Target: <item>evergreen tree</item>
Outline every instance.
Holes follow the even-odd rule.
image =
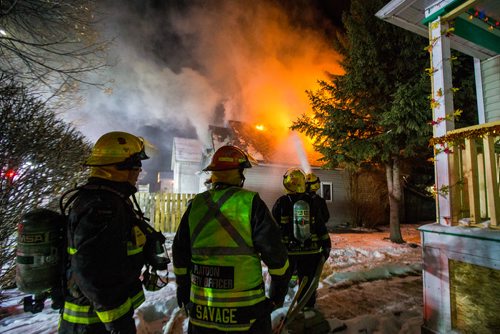
[[[390,210],[390,240],[399,243],[404,242],[400,230],[399,211],[401,200],[401,166],[404,161],[422,152],[429,153],[428,142],[432,134],[432,128],[428,123],[432,118],[428,98],[430,91],[430,79],[424,74],[429,62],[428,54],[424,50],[428,42],[424,38],[378,19],[374,15],[386,2],[382,0],[352,0],[349,13],[343,15],[345,34],[336,37],[334,45],[344,58],[341,64],[345,72],[345,75],[331,75],[331,81],[321,81],[319,90],[308,92],[313,114],[303,115],[294,122],[292,128],[315,138],[315,148],[324,155],[327,168],[341,166],[358,170],[368,166],[384,166],[386,173]]]

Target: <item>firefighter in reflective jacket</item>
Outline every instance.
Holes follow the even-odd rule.
[[[287,248],[289,256],[291,272],[298,276],[299,283],[306,275],[308,278],[308,283],[304,286],[303,292],[307,291],[316,271],[321,259],[322,254],[328,260],[331,247],[331,241],[326,226],[325,215],[321,214],[321,209],[306,191],[306,177],[303,171],[298,168],[289,168],[283,176],[283,183],[286,194],[277,199],[272,209],[272,214],[274,218],[279,224],[282,233],[282,242]],[[316,294],[314,292],[304,306],[311,308],[315,306],[316,298]]]
[[[68,266],[66,271],[67,291],[58,331],[60,333],[137,333],[133,316],[134,311],[144,300],[144,292],[139,278],[145,261],[142,249],[145,243],[145,237],[133,223],[137,218],[129,198],[136,190],[135,184],[141,169],[141,160],[147,159],[142,138],[123,132],[111,132],[100,137],[96,143],[86,164],[91,167],[90,177],[87,183],[77,194],[71,205],[68,218]]]
[[[189,333],[222,333],[231,332],[267,334],[272,332],[270,314],[273,309],[282,305],[286,294],[289,277],[287,252],[280,240],[280,231],[269,210],[258,194],[242,188],[245,178],[243,174],[244,169],[252,167],[249,158],[240,148],[232,146],[224,146],[216,151],[209,166],[203,170],[211,172],[210,182],[212,186],[209,190],[195,196],[183,216],[174,240],[172,249],[174,269],[177,283],[177,299],[180,307],[185,307],[189,315]],[[271,281],[268,299],[265,294],[265,286],[263,281],[261,260],[267,265]]]

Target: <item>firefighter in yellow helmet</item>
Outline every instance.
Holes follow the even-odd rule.
[[[67,291],[58,331],[60,333],[137,333],[133,317],[134,311],[145,299],[140,278],[141,271],[147,260],[143,250],[148,239],[137,227],[139,218],[129,198],[137,190],[135,185],[141,170],[142,160],[147,159],[143,138],[124,132],[111,132],[103,135],[96,142],[86,163],[90,168],[90,176],[86,184],[79,188],[71,198],[69,209],[67,233],[68,250],[67,267],[65,278]]]
[[[306,192],[311,196],[313,200],[316,204],[315,204],[319,209],[320,213],[323,217],[323,221],[328,222],[330,218],[330,215],[328,207],[324,198],[320,196],[317,192],[320,188],[320,180],[315,173],[310,172],[306,176]]]
[[[291,271],[298,276],[299,283],[307,276],[307,283],[302,291],[307,291],[313,279],[318,267],[323,262],[321,257],[328,258],[331,246],[331,242],[326,227],[324,217],[320,214],[319,209],[312,198],[306,191],[306,174],[299,168],[294,167],[287,170],[283,176],[283,185],[285,189],[285,194],[277,199],[272,209],[272,214],[274,218],[279,224],[281,231],[283,244],[287,246],[289,257]],[[316,293],[313,293],[305,305],[305,307],[314,307],[316,300]]]
[[[216,151],[211,162],[204,170],[211,173],[210,181],[212,185],[209,190],[199,194],[192,200],[183,216],[173,242],[173,262],[177,285],[177,300],[180,307],[184,307],[189,315],[189,333],[254,333],[271,334],[271,323],[270,314],[273,309],[282,305],[286,294],[289,276],[287,252],[280,239],[280,230],[265,204],[257,193],[243,189],[244,179],[243,170],[252,167],[249,158],[245,152],[234,146],[223,146]],[[271,283],[268,299],[265,293],[261,261],[265,263],[271,276]]]

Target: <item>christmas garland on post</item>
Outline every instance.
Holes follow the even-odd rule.
[[[435,137],[430,139],[430,145],[434,146],[439,144],[443,145],[448,144],[458,144],[465,139],[470,139],[483,138],[486,136],[500,136],[500,121],[495,121],[497,122],[492,122],[460,129],[449,131],[446,135],[439,137]]]

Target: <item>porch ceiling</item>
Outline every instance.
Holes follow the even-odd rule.
[[[451,4],[458,6],[463,3],[467,3],[467,1],[459,0],[392,0],[376,13],[376,16],[384,20],[425,37],[428,37],[428,30],[427,26],[424,22],[426,9],[430,8],[431,6],[436,5],[443,8]],[[481,46],[474,42],[454,34],[450,38],[452,48],[471,56],[481,59],[486,59],[499,54],[498,50],[493,50]],[[470,6],[466,6],[462,12],[462,17],[471,7],[477,10],[490,19],[490,21],[500,21],[500,1],[496,0],[478,0],[470,3]],[[489,33],[496,38],[500,38],[500,26],[494,28],[492,32],[487,30],[485,33]]]

